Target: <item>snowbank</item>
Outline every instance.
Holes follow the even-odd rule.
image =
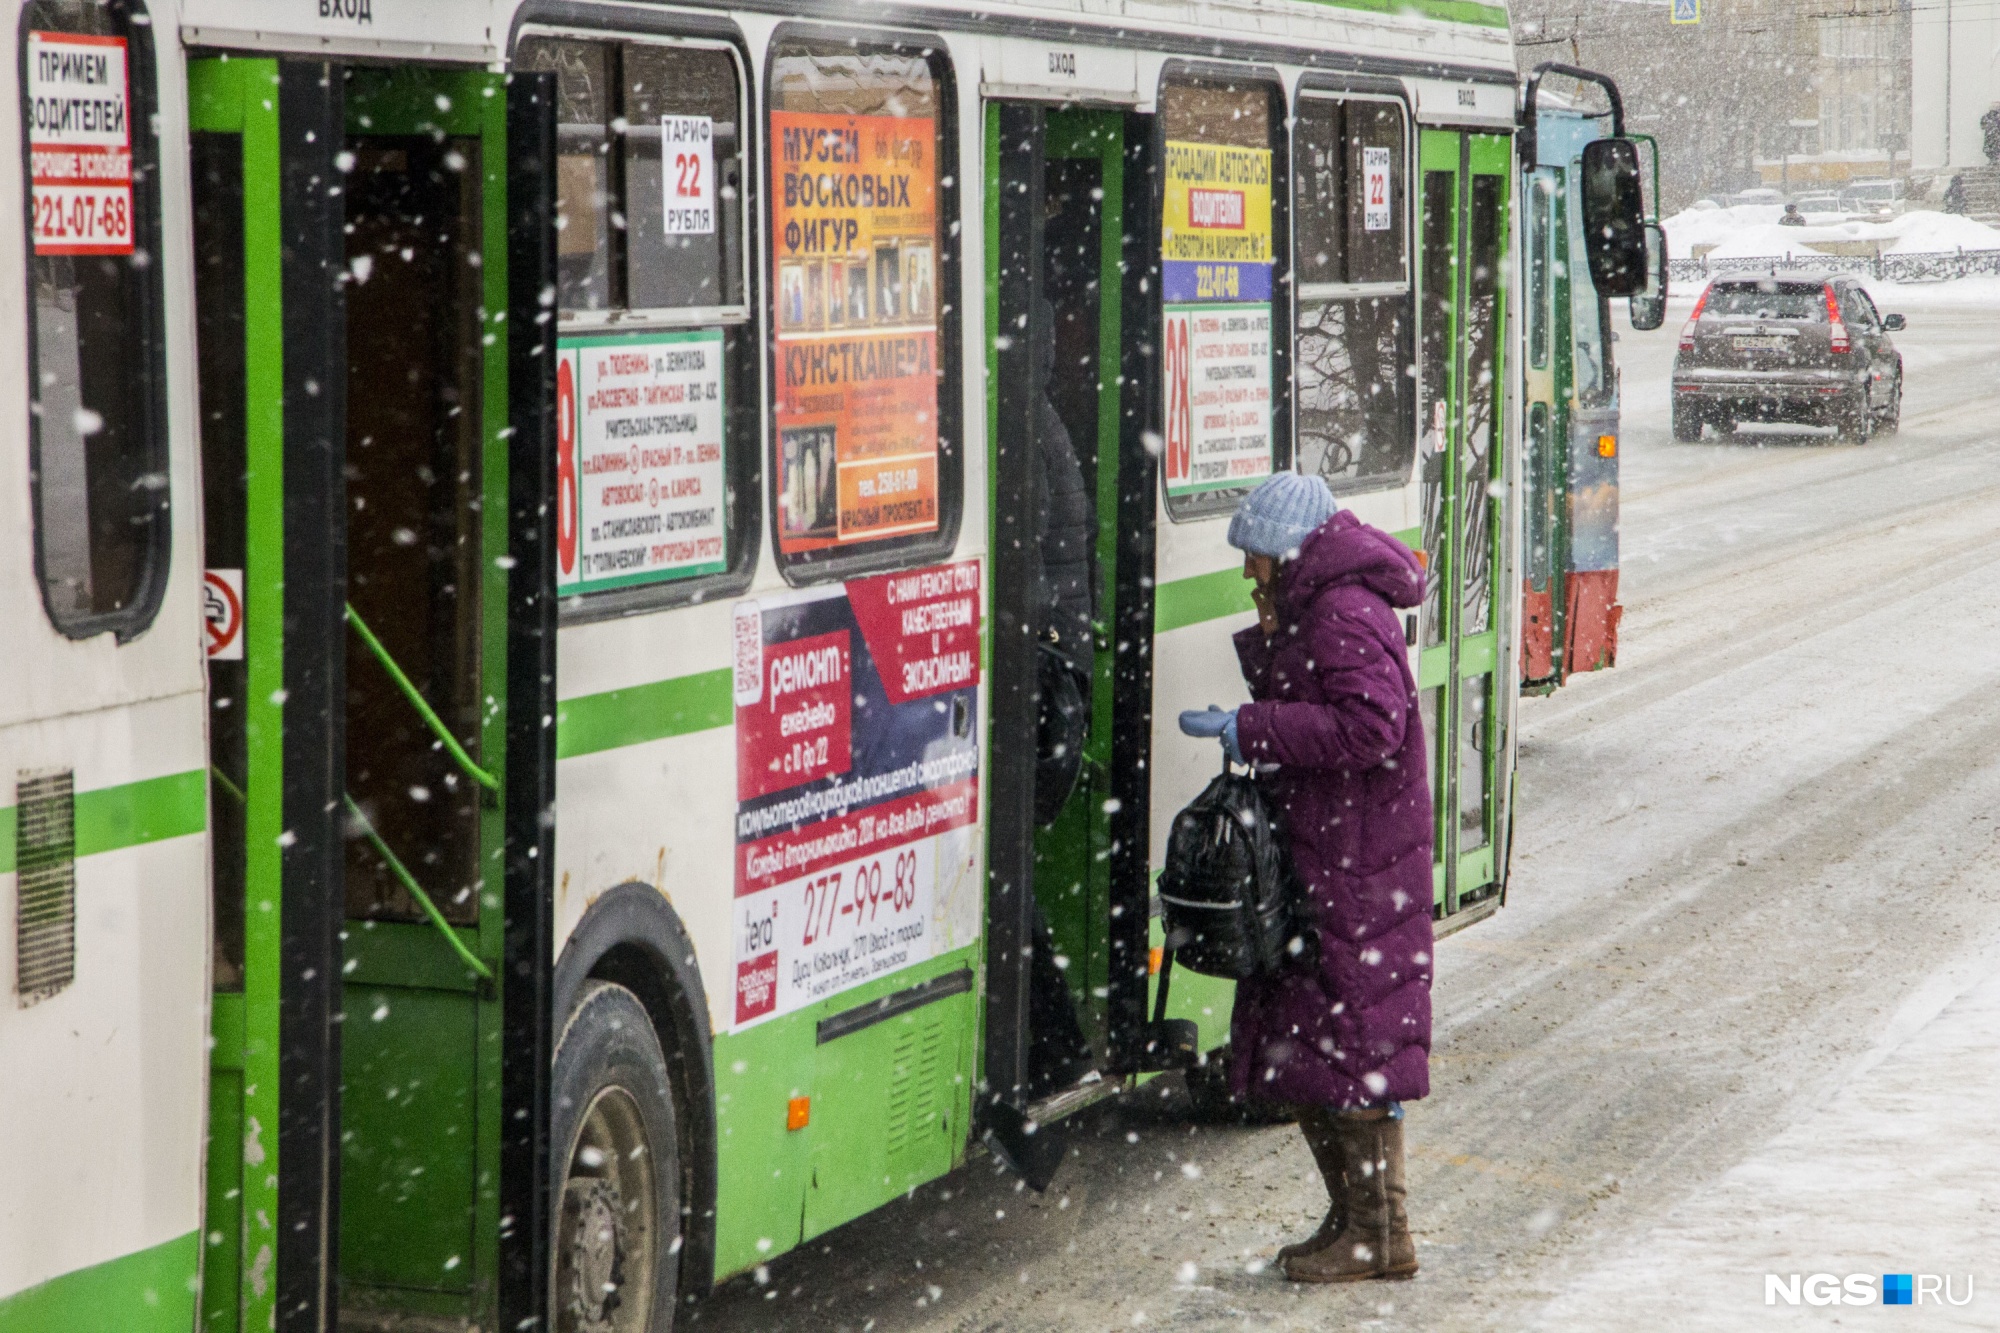
[[[1778,225],[1783,208],[1763,205],[1743,205],[1724,208],[1692,208],[1663,221],[1671,258],[1688,258],[1703,250],[1713,259],[1774,256],[1809,256],[1828,252],[1814,247],[1830,242],[1875,242],[1883,253],[1897,254],[2000,249],[2000,230],[1965,217],[1920,209],[1883,222],[1835,221],[1828,215],[1808,214],[1809,224],[1800,228]]]

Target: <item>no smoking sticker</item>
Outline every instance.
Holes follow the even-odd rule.
[[[243,656],[243,629],[244,625],[242,571],[238,569],[209,569],[204,571],[203,602],[207,656],[210,660],[241,660]]]

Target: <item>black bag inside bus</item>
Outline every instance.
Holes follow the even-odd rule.
[[[1283,964],[1295,934],[1295,905],[1298,895],[1280,821],[1252,777],[1226,770],[1174,818],[1159,884],[1166,944],[1180,964],[1205,975],[1239,980],[1276,971]]]

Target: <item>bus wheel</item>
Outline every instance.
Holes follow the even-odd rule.
[[[552,1081],[553,1244],[552,1293],[558,1333],[668,1333],[674,1321],[681,1217],[676,1114],[665,1062],[648,1013],[633,993],[612,983],[587,982],[557,1042]]]

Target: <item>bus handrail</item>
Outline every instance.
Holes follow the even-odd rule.
[[[345,605],[345,619],[356,630],[375,657],[463,771],[488,791],[496,793],[501,789],[499,779],[476,763],[452,734],[351,604]]]
[[[351,794],[342,793],[350,817],[402,886],[418,904],[430,921],[442,934],[463,962],[483,981],[493,982],[493,974],[487,964],[471,951],[407,868],[382,838]]]

